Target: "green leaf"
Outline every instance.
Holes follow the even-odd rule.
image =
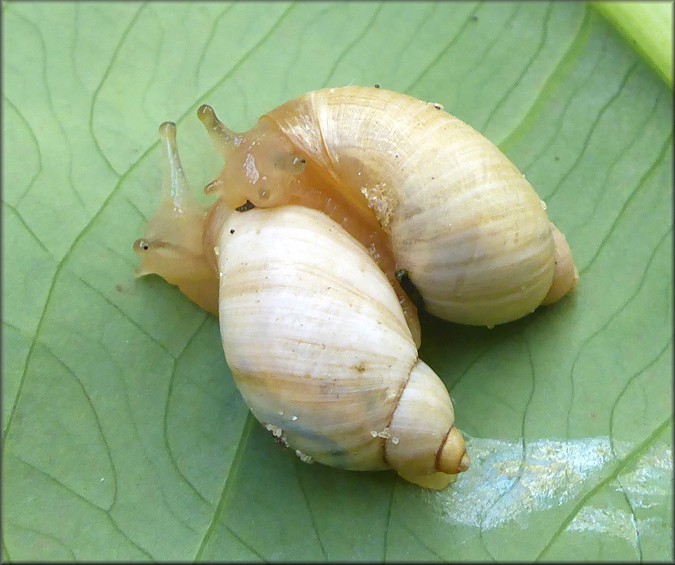
[[[602,17],[582,3],[4,3],[3,7],[3,458],[3,559],[8,560],[585,560],[672,560],[672,92]],[[196,191],[216,175],[220,165],[194,113],[201,103],[211,103],[229,126],[242,131],[280,103],[323,85],[375,84],[439,103],[501,146],[546,200],[550,217],[568,236],[581,276],[577,294],[522,320],[492,329],[463,327],[424,317],[421,355],[439,374],[452,392],[459,427],[466,433],[473,467],[445,492],[430,492],[401,481],[392,472],[358,473],[301,463],[291,451],[281,449],[249,414],[232,381],[221,350],[217,321],[193,306],[174,288],[153,276],[135,281],[132,245],[159,202],[161,174],[157,128],[164,120],[176,120],[186,173]]]

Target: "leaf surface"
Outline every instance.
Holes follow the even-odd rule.
[[[7,560],[650,560],[672,560],[672,92],[605,20],[582,3],[7,3],[3,5],[3,417],[3,558]],[[355,473],[304,463],[278,445],[248,413],[226,366],[215,321],[155,276],[134,280],[136,260],[131,247],[159,202],[161,175],[157,126],[165,120],[177,121],[183,164],[195,191],[216,176],[221,165],[194,114],[199,104],[210,103],[233,130],[248,130],[259,116],[287,100],[322,86],[373,83],[438,103],[500,145],[547,202],[550,218],[567,234],[581,277],[577,294],[522,320],[492,329],[461,327],[424,316],[421,357],[437,371],[453,394],[458,425],[467,435],[473,468],[444,493],[426,492],[388,473]]]

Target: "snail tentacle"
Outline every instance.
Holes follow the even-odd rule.
[[[218,311],[218,277],[211,259],[205,251],[204,242],[207,209],[198,203],[185,176],[177,147],[175,123],[165,122],[158,128],[162,143],[163,165],[162,201],[157,211],[147,223],[145,238],[135,241],[133,249],[142,261],[136,271],[136,277],[156,273],[171,284],[176,285],[189,298],[204,310],[216,315]]]
[[[221,154],[224,159],[228,157],[231,147],[235,145],[239,142],[240,138],[236,133],[225,126],[218,118],[213,108],[207,104],[203,104],[198,109],[196,114],[205,127],[208,133],[212,143],[217,152]]]

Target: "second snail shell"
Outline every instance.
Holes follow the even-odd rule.
[[[222,173],[204,190],[219,197],[208,211],[186,196],[187,187],[175,146],[175,126],[167,123],[160,128],[168,160],[164,202],[134,247],[143,260],[136,274],[158,273],[203,308],[219,315],[225,356],[245,400],[256,417],[302,457],[349,469],[394,469],[407,480],[440,489],[456,474],[469,466],[462,437],[455,427],[452,403],[440,379],[416,356],[421,337],[415,308],[398,283],[396,273],[407,272],[431,312],[450,321],[490,326],[522,317],[541,304],[553,302],[573,290],[578,277],[565,238],[548,219],[543,203],[523,176],[497,148],[470,127],[434,106],[404,95],[373,88],[349,87],[311,92],[268,113],[247,133],[230,132],[207,105],[197,111],[215,146],[226,160]]]
[[[396,296],[386,278],[358,242],[320,212],[299,206],[288,206],[233,215],[226,220],[219,239],[220,299],[220,325],[224,352],[238,388],[254,415],[283,443],[292,447],[301,458],[351,470],[377,470],[393,468],[404,478],[427,487],[442,488],[470,463],[461,434],[454,427],[454,412],[448,392],[436,374],[421,361]]]

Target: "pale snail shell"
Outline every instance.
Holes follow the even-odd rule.
[[[323,464],[354,470],[395,469],[402,477],[425,486],[444,488],[455,474],[470,466],[461,434],[453,427],[454,415],[450,397],[440,378],[420,359],[397,298],[384,274],[355,240],[323,213],[294,205],[233,215],[226,220],[219,239],[220,299],[220,325],[225,356],[240,391],[254,415],[285,444]]]
[[[379,88],[347,87],[314,91],[288,102],[262,117],[251,131],[241,135],[226,130],[207,106],[198,113],[227,162],[220,177],[208,187],[235,205],[248,201],[261,208],[288,203],[299,203],[324,210],[368,247],[386,272],[393,269],[382,258],[390,246],[395,270],[406,271],[432,314],[457,323],[492,326],[521,318],[543,303],[552,303],[575,288],[577,276],[565,238],[549,220],[544,205],[530,184],[501,151],[464,122],[440,110],[439,106]],[[369,206],[378,222],[365,237],[348,215],[365,206]],[[298,175],[291,165],[295,158],[308,164]],[[374,234],[378,227],[385,233]]]
[[[520,173],[497,148],[464,123],[424,102],[380,89],[350,87],[312,92],[265,115],[249,133],[235,134],[222,125],[208,106],[197,112],[226,161],[222,174],[205,189],[221,196],[208,214],[185,195],[186,184],[175,147],[175,127],[168,123],[161,128],[170,164],[165,203],[147,225],[146,237],[134,245],[144,261],[137,274],[158,273],[206,310],[220,314],[224,352],[241,391],[255,416],[303,457],[350,469],[395,468],[404,478],[432,488],[443,488],[455,474],[469,467],[462,437],[455,427],[451,400],[439,378],[416,356],[420,338],[416,310],[397,282],[395,272],[406,270],[432,313],[452,321],[490,326],[522,317],[544,302],[551,302],[573,290],[578,277],[565,239],[549,221],[542,202]]]

